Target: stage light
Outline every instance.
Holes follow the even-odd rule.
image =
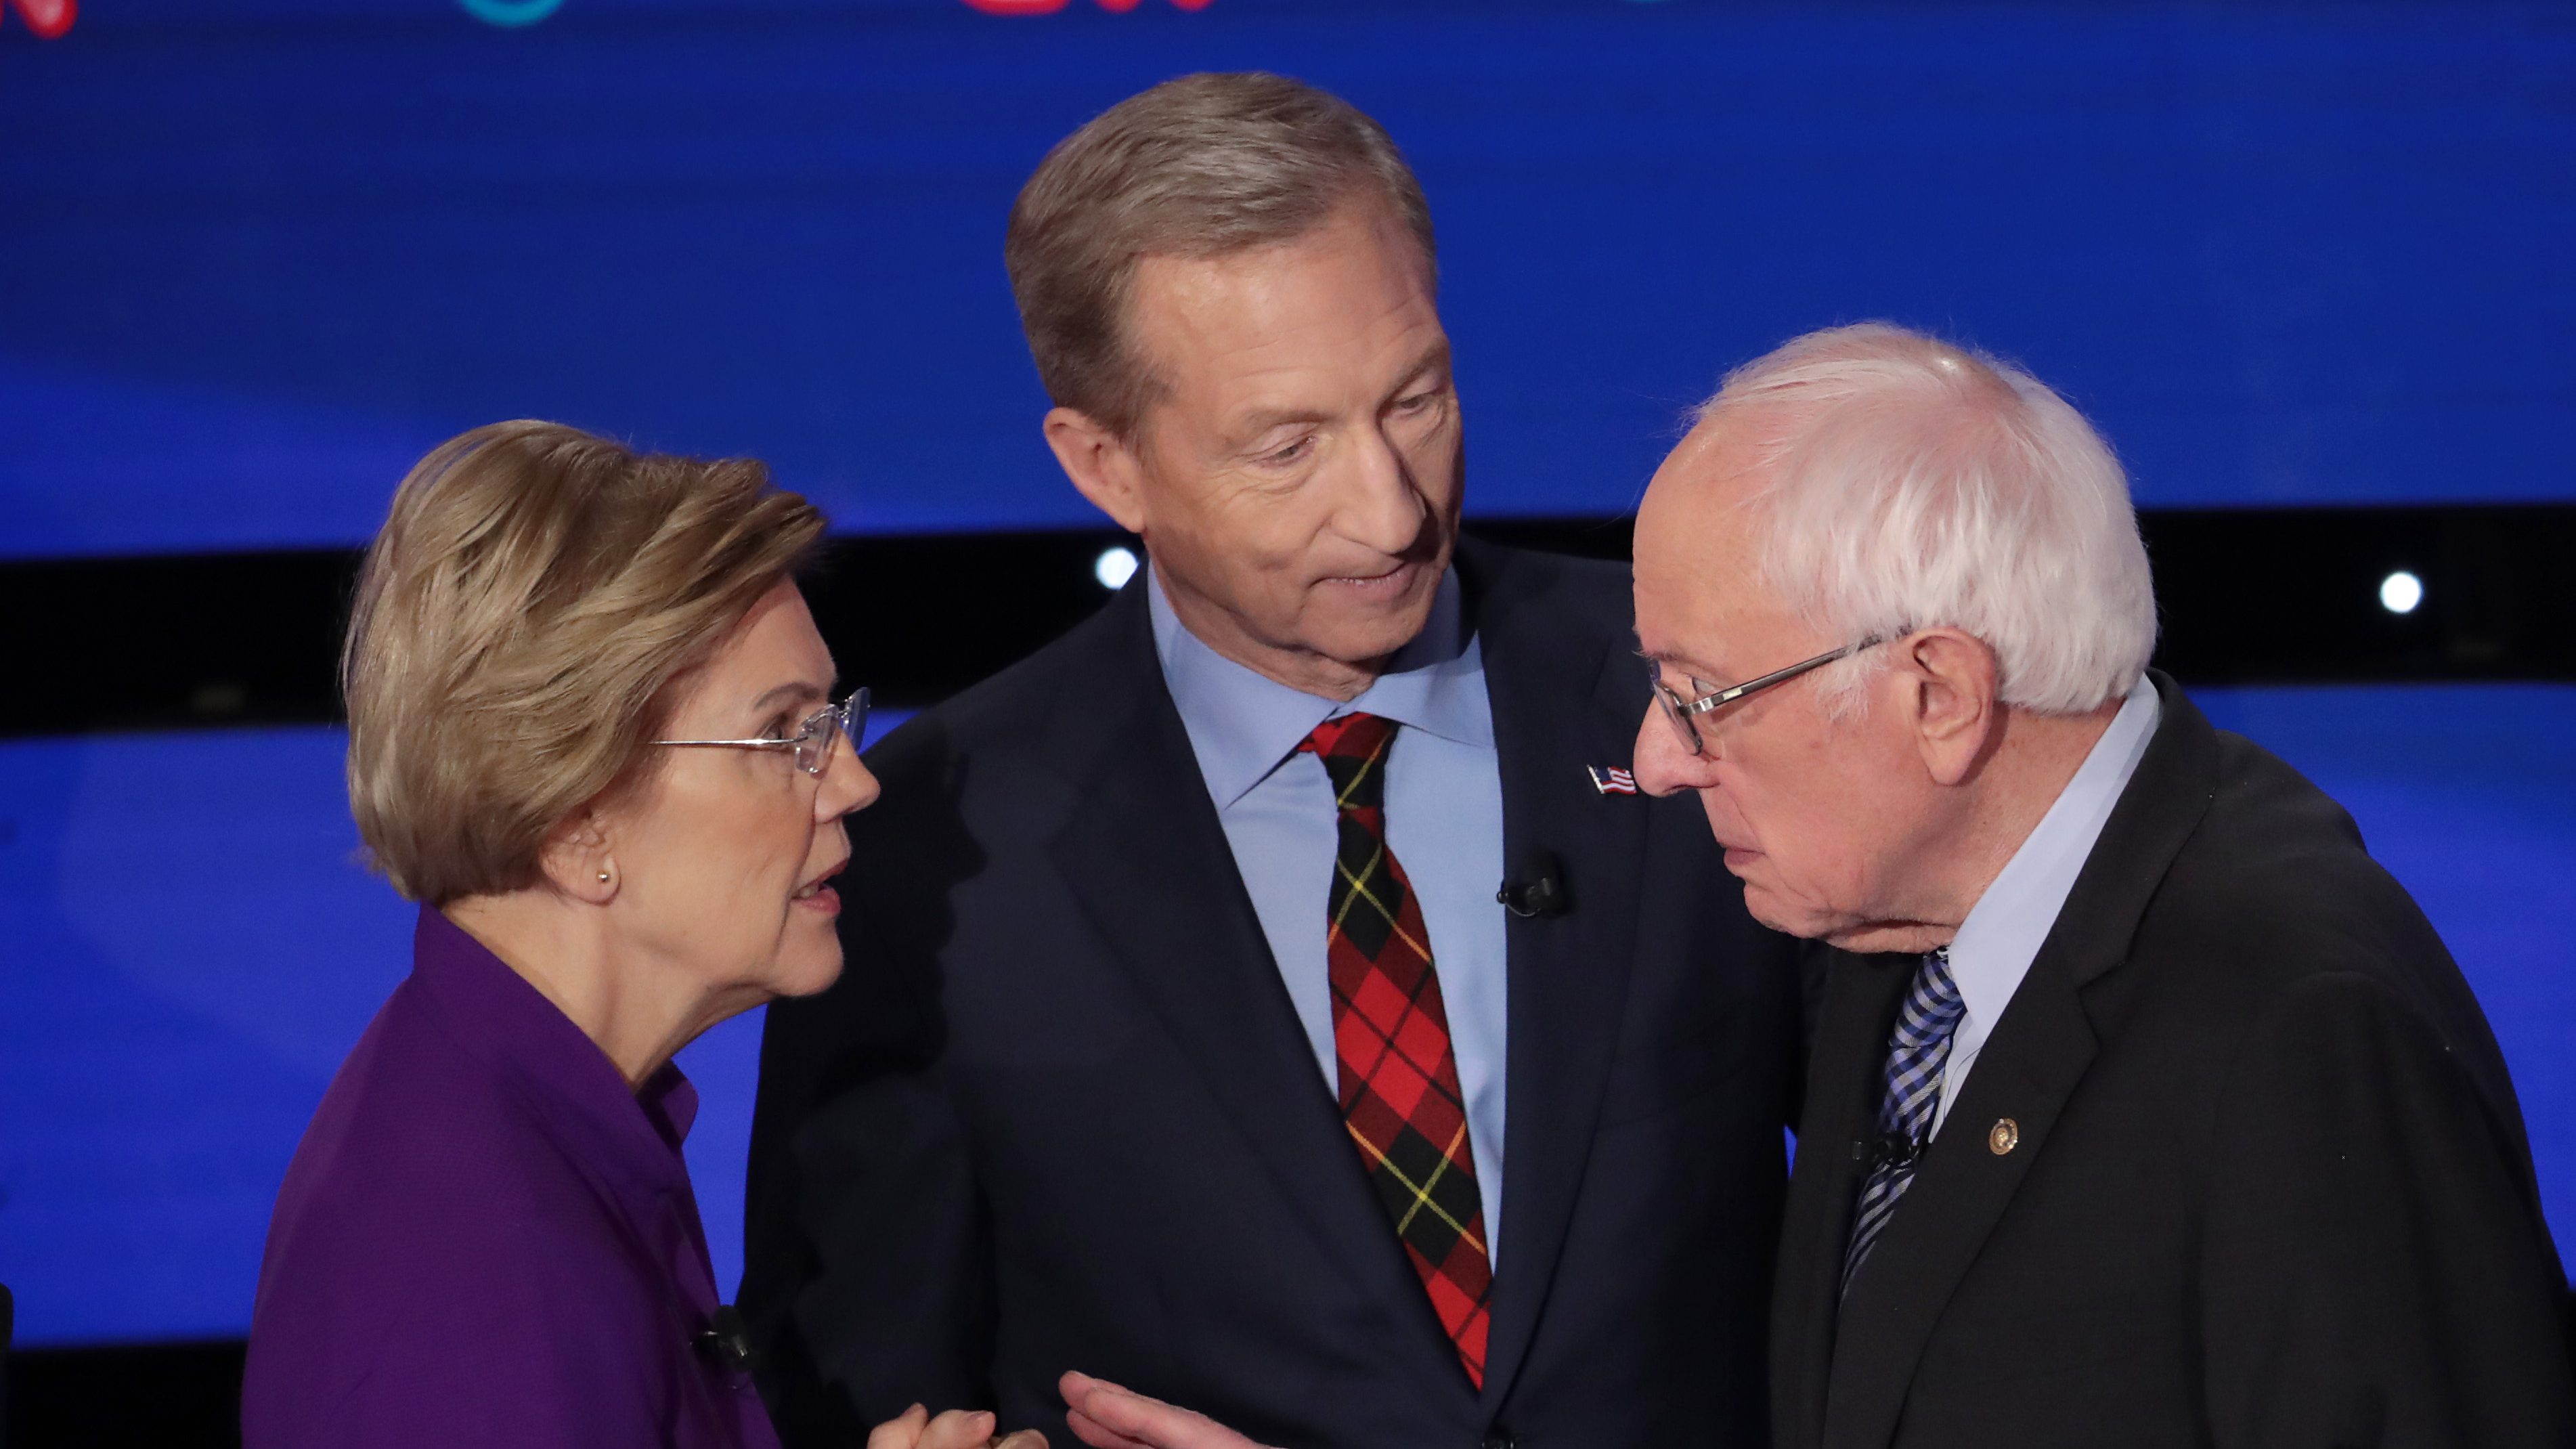
[[[1100,554],[1095,562],[1094,575],[1103,588],[1113,591],[1123,588],[1139,568],[1140,562],[1136,554],[1126,546],[1113,546]]]
[[[2391,613],[2403,615],[2413,612],[2422,601],[2424,590],[2421,580],[2411,572],[2401,570],[2390,574],[2380,583],[2378,596],[2383,608]]]
[[[531,25],[543,20],[559,9],[564,0],[459,0],[465,10],[477,19],[498,27],[515,28]]]

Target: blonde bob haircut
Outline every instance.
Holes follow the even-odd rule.
[[[516,420],[474,429],[440,446],[409,471],[364,562],[340,667],[350,729],[347,778],[353,816],[372,862],[404,896],[432,905],[538,885],[547,838],[586,809],[613,803],[652,777],[649,741],[661,735],[683,681],[777,583],[791,577],[824,530],[824,518],[800,496],[774,488],[760,462],[648,455],[564,425]]]

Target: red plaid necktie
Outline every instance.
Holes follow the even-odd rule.
[[[1472,1381],[1482,1388],[1492,1271],[1463,1098],[1427,929],[1406,875],[1385,842],[1384,764],[1397,724],[1368,714],[1351,714],[1323,722],[1299,746],[1322,759],[1335,790],[1338,815],[1338,857],[1329,899],[1328,956],[1341,1109],[1372,1183]]]

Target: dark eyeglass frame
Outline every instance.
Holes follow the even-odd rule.
[[[1719,708],[1885,642],[1883,638],[1872,636],[1745,682],[1688,700],[1664,683],[1662,660],[1645,659],[1657,700],[1693,756],[1704,756],[1707,751],[1695,719]]]
[[[832,759],[830,731],[836,726],[855,752],[860,747],[871,705],[871,690],[861,686],[837,704],[826,704],[800,721],[796,733],[788,737],[736,739],[657,740],[649,742],[657,746],[738,748],[793,751],[797,767],[809,776],[822,776]]]

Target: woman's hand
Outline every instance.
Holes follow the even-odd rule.
[[[990,1411],[951,1410],[932,1418],[923,1405],[915,1404],[894,1420],[879,1425],[868,1437],[866,1449],[1048,1449],[1045,1437],[1034,1430],[1023,1430],[1004,1438],[995,1438],[996,1418]]]
[[[1252,1441],[1204,1416],[1073,1371],[1063,1375],[1058,1384],[1069,1409],[1068,1421],[1077,1436],[1094,1449],[1262,1449]]]

